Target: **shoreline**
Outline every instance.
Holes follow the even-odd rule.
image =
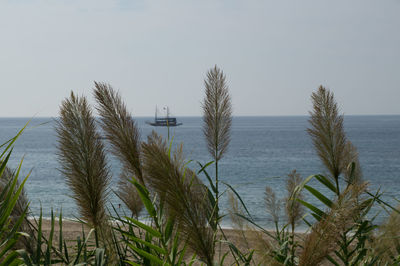
[[[65,231],[64,228],[68,228],[70,232],[74,231],[77,233],[82,233],[82,225],[84,225],[85,233],[89,232],[90,228],[77,219],[71,218],[63,218],[62,222],[63,226],[63,231]],[[42,217],[42,230],[50,232],[51,228],[51,217]],[[224,225],[226,226],[221,226],[222,229],[231,232],[236,232],[239,230],[233,226],[228,226]],[[294,233],[301,234],[306,234],[309,229],[299,228]],[[35,220],[38,221],[39,217],[33,216],[27,217],[30,222],[34,223]],[[243,231],[252,231],[261,232],[261,230],[256,228],[254,226]],[[275,232],[275,228],[271,227],[263,227],[267,231],[273,233]],[[59,222],[59,218],[55,216],[55,230],[58,229]],[[149,224],[146,220],[138,220],[144,223]],[[114,220],[114,224],[116,223]]]

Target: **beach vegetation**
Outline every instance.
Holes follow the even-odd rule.
[[[399,239],[400,211],[382,200],[380,192],[372,193],[364,180],[356,148],[347,137],[344,128],[344,117],[340,112],[332,92],[321,85],[311,96],[313,106],[310,115],[308,132],[325,173],[303,178],[295,169],[286,176],[286,195],[281,196],[268,185],[265,189],[265,211],[273,222],[272,228],[264,228],[255,221],[238,192],[227,183],[221,181],[219,162],[227,152],[231,135],[232,109],[230,96],[224,72],[216,66],[208,71],[205,81],[205,95],[203,103],[203,130],[212,161],[196,163],[184,156],[184,146],[154,132],[142,140],[139,128],[119,94],[108,83],[94,82],[95,107],[100,117],[96,120],[86,97],[73,94],[61,102],[60,115],[56,127],[60,168],[78,208],[82,231],[76,239],[65,239],[62,212],[57,215],[51,210],[50,229],[45,231],[42,210],[37,218],[29,219],[29,200],[23,188],[28,177],[19,180],[22,161],[14,171],[7,166],[14,144],[23,131],[1,146],[0,163],[0,265],[250,265],[398,265],[400,261],[400,243]],[[121,173],[116,194],[129,210],[128,214],[121,214],[109,201],[111,173],[107,156],[106,141],[109,145],[110,151],[121,163]],[[390,214],[388,220],[378,225],[369,210],[378,203]],[[227,236],[221,220],[228,215],[231,219],[238,240],[234,241]],[[228,214],[220,212],[220,199],[225,193],[229,196],[230,209]],[[301,223],[309,229],[301,233],[296,229]]]
[[[60,108],[60,118],[57,123],[56,131],[58,136],[58,156],[61,167],[61,172],[65,178],[67,184],[70,188],[72,193],[72,197],[77,204],[80,216],[83,221],[87,222],[90,227],[95,229],[96,241],[96,247],[99,247],[99,241],[106,242],[108,238],[109,224],[105,206],[109,192],[110,173],[106,160],[104,146],[101,137],[96,128],[95,121],[90,107],[85,97],[76,96],[72,91],[70,97],[63,101]]]
[[[232,110],[231,99],[229,93],[228,86],[226,82],[226,77],[222,70],[215,65],[213,68],[208,71],[207,76],[204,82],[205,84],[205,95],[202,107],[203,107],[203,122],[204,120],[203,130],[207,144],[208,150],[214,161],[215,171],[215,182],[213,188],[214,188],[216,204],[215,205],[215,219],[217,223],[219,218],[219,200],[220,196],[219,185],[219,173],[218,166],[220,161],[228,149],[230,141],[232,118]]]
[[[6,142],[0,145],[0,226],[0,265],[16,265],[21,262],[19,254],[15,249],[21,244],[22,238],[27,234],[19,230],[23,227],[23,226],[28,210],[28,206],[23,191],[24,185],[30,174],[23,178],[22,182],[19,182],[19,178],[23,160],[21,160],[16,170],[12,172],[7,166],[9,160],[15,143],[25,128],[26,126],[12,138]]]
[[[132,176],[144,185],[144,180],[141,159],[141,147],[140,132],[135,121],[132,116],[128,111],[120,96],[110,85],[103,83],[95,82],[94,95],[97,103],[96,108],[100,116],[100,125],[103,130],[105,137],[112,147],[111,151],[123,163],[123,170],[120,176],[117,195],[129,209],[134,217],[138,217],[143,208],[143,204],[139,197],[135,187],[130,183]]]

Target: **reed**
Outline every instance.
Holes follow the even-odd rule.
[[[267,212],[268,212],[273,219],[274,224],[278,224],[279,220],[280,212],[281,208],[281,204],[279,199],[277,198],[275,193],[272,188],[267,186],[265,189],[265,193],[264,200],[266,207]]]
[[[231,101],[225,75],[217,66],[216,66],[208,71],[206,80],[205,81],[205,95],[202,107],[203,109],[203,122],[204,120],[203,132],[206,138],[208,149],[215,163],[215,188],[216,210],[216,219],[219,219],[219,183],[218,162],[223,157],[227,150],[230,142],[230,133],[232,121],[232,108]]]
[[[135,188],[130,181],[133,176],[143,184],[145,183],[143,173],[140,156],[141,149],[140,132],[135,121],[132,116],[128,111],[120,95],[108,84],[95,82],[94,96],[97,102],[96,108],[101,117],[101,126],[107,139],[111,145],[113,154],[123,163],[123,170],[119,182],[117,195],[125,204],[129,208],[133,215],[137,217],[143,208],[142,204]]]
[[[286,182],[287,196],[285,200],[285,210],[288,222],[291,228],[289,245],[290,243],[291,263],[293,266],[295,263],[295,255],[297,247],[297,243],[295,240],[295,230],[296,226],[301,220],[304,213],[304,208],[302,204],[301,204],[299,200],[303,200],[302,192],[296,193],[296,189],[303,181],[299,173],[295,170],[294,170],[289,174]]]
[[[173,154],[165,141],[154,132],[148,139],[147,143],[143,143],[143,165],[146,175],[147,184],[160,196],[161,203],[165,204],[169,216],[173,217],[177,222],[177,229],[180,235],[186,238],[189,246],[200,258],[206,265],[213,265],[214,249],[214,233],[208,225],[209,215],[211,213],[212,207],[207,198],[207,189],[198,178],[194,172],[188,168],[184,162],[181,148],[176,149]]]
[[[204,122],[204,126],[203,131],[206,137],[209,152],[212,155],[216,162],[220,160],[227,150],[230,140],[230,132],[232,120],[232,110],[231,101],[227,84],[226,83],[226,77],[223,72],[216,65],[214,68],[210,69],[207,74],[207,78],[205,81],[205,96],[203,104],[203,110],[204,114],[203,118]]]
[[[105,205],[109,192],[110,173],[106,161],[103,143],[101,141],[100,136],[96,129],[95,120],[85,97],[78,97],[72,91],[70,97],[64,100],[60,107],[60,117],[57,122],[56,131],[58,135],[58,157],[61,168],[60,170],[72,192],[72,198],[76,201],[81,218],[85,221],[93,228],[95,228],[96,238],[96,246],[100,246],[98,242],[100,236],[105,242],[107,227],[107,216],[105,210]]]
[[[377,261],[376,264],[387,265],[398,265],[400,262],[400,230],[399,232],[400,224],[400,208],[398,207],[391,212],[388,218],[379,228],[377,233],[373,239],[372,244],[370,247],[370,257]]]
[[[105,210],[105,204],[108,199],[110,174],[106,159],[104,146],[95,124],[91,109],[85,97],[79,97],[73,94],[62,102],[56,128],[58,136],[58,156],[63,174],[76,202],[82,219],[93,228],[88,235],[82,232],[82,239],[78,238],[76,242],[76,254],[70,254],[67,243],[62,234],[62,214],[59,218],[59,247],[53,245],[55,215],[51,213],[51,230],[47,240],[42,231],[42,213],[33,233],[24,226],[28,203],[23,187],[26,179],[19,185],[18,180],[21,165],[13,172],[6,166],[11,153],[7,153],[17,137],[0,146],[7,148],[0,155],[0,265],[16,265],[23,262],[28,265],[74,264],[117,265],[186,265],[186,248],[190,247],[194,255],[187,264],[192,265],[197,259],[208,265],[224,265],[228,252],[215,261],[217,233],[222,234],[219,243],[226,243],[236,263],[245,265],[256,264],[253,254],[257,248],[265,265],[320,265],[328,260],[335,265],[396,265],[400,263],[399,255],[400,245],[398,230],[400,225],[399,210],[380,200],[379,196],[369,193],[360,168],[357,149],[346,137],[343,126],[343,115],[339,115],[337,104],[332,93],[321,86],[312,96],[313,106],[308,130],[318,155],[330,176],[314,175],[303,180],[296,170],[289,173],[286,185],[287,198],[279,198],[271,188],[266,187],[264,198],[267,209],[276,226],[276,232],[267,231],[255,223],[239,195],[229,184],[225,185],[235,193],[229,194],[232,222],[238,226],[247,253],[243,252],[226,238],[220,224],[222,217],[218,213],[218,200],[223,192],[219,192],[218,162],[226,153],[229,144],[232,110],[224,73],[216,66],[208,72],[205,82],[206,94],[203,105],[204,115],[204,125],[203,130],[207,140],[207,147],[215,162],[215,187],[206,169],[212,162],[202,166],[198,173],[189,168],[183,152],[183,144],[172,150],[172,145],[154,132],[142,144],[139,130],[118,93],[108,84],[95,82],[94,95],[98,104],[97,109],[101,117],[101,125],[114,153],[123,163],[123,173],[120,178],[118,195],[131,210],[134,217],[118,217],[118,223],[112,228]],[[392,208],[393,212],[375,235],[373,233],[376,227],[367,215],[371,207],[376,201]],[[24,250],[14,251],[20,236],[19,229],[27,232],[37,241],[31,245],[33,252]],[[295,227],[302,218],[310,225],[310,231],[301,242],[295,236]],[[307,183],[315,179],[323,187],[336,195],[331,199]],[[306,202],[302,193],[305,189],[327,208],[323,211],[318,205]],[[152,221],[151,225],[138,221],[138,215],[144,205]],[[287,224],[280,227],[279,215],[283,206],[287,217]],[[210,188],[206,187],[196,175],[203,172],[210,182]],[[313,224],[304,217],[304,206],[316,220]],[[96,248],[90,247],[89,237],[93,231],[96,235]],[[348,185],[339,190],[339,180],[342,176]],[[258,240],[252,250],[249,235]],[[99,241],[104,243],[105,248],[99,247]]]
[[[303,181],[299,173],[294,169],[288,176],[286,183],[286,187],[288,195],[285,200],[285,210],[288,221],[292,228],[292,233],[294,233],[295,226],[301,219],[304,214],[304,208],[302,204],[297,199],[303,200],[303,196],[301,192],[296,194],[296,189]]]
[[[347,235],[349,229],[353,228],[361,211],[363,210],[363,206],[358,203],[360,195],[366,190],[366,185],[365,183],[361,185],[349,185],[341,194],[337,199],[327,214],[322,217],[317,223],[313,225],[311,231],[306,238],[303,244],[303,249],[299,258],[299,265],[318,265],[327,258],[327,256],[336,250],[344,249],[347,247],[341,246],[343,243],[343,236]]]
[[[300,245],[296,237],[295,228],[297,224],[303,217],[304,209],[301,203],[303,198],[302,191],[298,189],[303,180],[296,170],[294,170],[288,174],[286,182],[287,195],[283,198],[279,198],[273,190],[273,189],[267,186],[265,190],[265,195],[264,200],[267,212],[272,219],[275,226],[275,230],[271,231],[266,230],[259,226],[253,221],[249,220],[256,228],[261,229],[260,234],[261,232],[265,237],[258,237],[257,240],[256,247],[261,255],[262,262],[271,265],[297,265],[297,260],[296,253]],[[287,223],[283,224],[280,221],[281,207],[284,207]]]
[[[347,184],[352,184],[359,183],[359,184],[363,182],[363,175],[359,160],[358,152],[356,147],[348,140],[345,145],[344,150],[344,155],[342,169],[343,167],[342,173],[343,171],[344,179]]]
[[[339,111],[333,93],[328,90],[324,87],[320,86],[317,91],[312,93],[311,97],[313,105],[313,109],[310,113],[310,117],[309,122],[312,127],[307,130],[310,135],[316,151],[321,161],[329,172],[332,179],[335,181],[338,192],[339,190],[339,176],[341,175],[343,168],[344,153],[346,144],[346,138],[343,127],[343,115],[339,115]]]

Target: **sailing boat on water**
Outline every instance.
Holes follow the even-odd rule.
[[[181,124],[183,123],[178,123],[176,118],[174,117],[170,117],[169,114],[169,109],[168,107],[164,107],[164,110],[166,110],[166,116],[162,117],[158,117],[158,110],[156,106],[155,117],[155,118],[153,122],[151,121],[147,121],[146,123],[152,126],[172,127],[183,125]]]

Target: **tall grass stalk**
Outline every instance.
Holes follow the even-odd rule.
[[[154,132],[148,139],[147,143],[143,143],[143,162],[148,184],[160,197],[160,201],[165,204],[165,207],[169,216],[177,221],[177,227],[179,234],[185,236],[189,246],[200,258],[204,262],[208,265],[213,265],[214,249],[214,233],[208,225],[209,217],[212,207],[208,200],[206,188],[198,178],[193,171],[188,168],[184,162],[182,148],[178,148],[173,154],[165,140],[164,140]]]
[[[143,207],[143,205],[134,186],[129,182],[133,175],[141,184],[145,184],[140,156],[141,143],[140,138],[140,132],[135,121],[132,116],[128,111],[119,94],[108,84],[95,82],[94,96],[97,102],[96,108],[101,117],[101,125],[107,139],[111,145],[113,154],[122,162],[124,168],[120,176],[118,196],[130,210],[134,216],[138,216]]]
[[[292,265],[295,265],[295,254],[297,246],[295,239],[295,228],[297,223],[301,220],[304,213],[304,209],[299,200],[302,200],[303,196],[301,192],[296,194],[296,189],[303,181],[299,173],[294,169],[288,176],[286,184],[286,187],[288,195],[285,202],[285,210],[289,225],[291,226],[290,242],[291,256],[291,261]]]
[[[313,109],[310,113],[310,117],[309,122],[311,126],[308,130],[313,142],[316,151],[323,164],[329,172],[331,177],[335,182],[338,195],[340,191],[339,186],[339,177],[342,173],[345,148],[346,142],[346,138],[343,127],[343,115],[340,115],[337,104],[332,93],[324,87],[320,86],[317,91],[312,93],[311,97],[313,105]]]
[[[230,141],[230,133],[232,121],[232,110],[231,101],[225,76],[222,70],[215,66],[207,72],[207,77],[205,80],[205,96],[202,107],[203,107],[203,116],[204,124],[203,131],[207,141],[208,149],[215,162],[215,181],[216,217],[217,221],[219,218],[219,168],[218,170],[219,161],[224,155],[228,148]]]
[[[387,219],[380,227],[377,234],[372,242],[373,246],[371,249],[371,256],[375,257],[382,265],[398,265],[400,262],[400,230],[399,232],[400,224],[400,207],[397,207],[397,211],[392,211]]]
[[[350,185],[344,190],[333,204],[329,212],[325,215],[315,224],[312,227],[311,233],[308,234],[304,242],[302,252],[300,256],[299,265],[318,265],[324,260],[334,251],[337,255],[341,255],[338,250],[348,249],[342,245],[348,241],[342,238],[347,235],[350,229],[353,228],[359,215],[363,210],[363,206],[358,204],[359,196],[366,190],[366,184],[357,185]]]
[[[95,120],[85,97],[78,97],[72,91],[70,97],[64,100],[60,107],[60,117],[56,127],[56,131],[58,135],[58,157],[61,166],[60,170],[72,192],[72,197],[76,202],[81,217],[85,221],[93,228],[95,228],[96,246],[99,247],[99,238],[106,242],[107,238],[106,233],[108,230],[108,220],[105,210],[105,205],[109,192],[110,175],[105,156],[103,143],[101,141],[100,136],[96,129]]]

